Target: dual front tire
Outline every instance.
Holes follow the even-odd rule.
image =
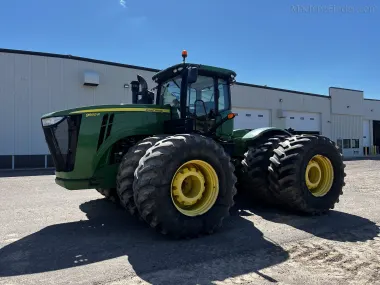
[[[137,144],[134,149],[140,149],[139,156],[133,151],[128,152],[120,165],[119,173],[117,177],[117,191],[123,204],[132,214],[137,215],[148,224],[159,232],[177,238],[191,238],[212,233],[222,226],[223,219],[229,215],[229,211],[234,202],[233,198],[236,193],[234,169],[229,157],[221,146],[209,138],[193,134],[186,134],[164,137],[160,137],[153,141],[149,138],[145,139],[145,148],[141,146],[143,141]],[[131,153],[135,153],[132,157]]]

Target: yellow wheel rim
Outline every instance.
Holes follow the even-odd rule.
[[[171,196],[173,203],[179,212],[187,216],[193,217],[206,213],[215,203],[219,193],[219,183],[217,174],[213,167],[205,161],[199,160],[192,160],[181,165],[174,175],[171,184]]]
[[[328,193],[333,183],[334,179],[334,170],[331,161],[326,157],[322,155],[315,155],[309,162],[307,166],[305,174],[305,178],[306,184],[310,192],[316,197],[322,197]]]

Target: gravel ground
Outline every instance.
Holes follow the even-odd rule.
[[[214,235],[196,240],[182,241],[170,241],[153,232],[142,223],[134,220],[118,206],[104,200],[95,190],[75,191],[70,192],[56,185],[53,176],[42,173],[18,173],[11,178],[7,172],[0,179],[0,284],[113,284],[305,284],[380,284],[380,207],[375,205],[380,202],[379,160],[346,161],[347,184],[338,207],[325,216],[315,218],[296,216],[276,210],[256,208],[242,210],[226,221],[222,230]]]

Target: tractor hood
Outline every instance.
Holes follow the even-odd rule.
[[[127,104],[123,105],[96,105],[76,108],[57,111],[45,114],[40,118],[43,119],[52,117],[56,117],[65,116],[79,114],[89,114],[94,113],[98,114],[108,112],[138,112],[161,113],[170,113],[170,107],[163,107],[155,105],[143,104]]]
[[[69,189],[81,189],[96,188],[94,177],[112,177],[117,168],[117,163],[112,163],[129,138],[133,141],[138,138],[165,133],[164,126],[166,121],[170,120],[171,116],[170,106],[164,107],[156,105],[129,104],[127,105],[97,105],[63,110],[45,114],[41,119],[42,128],[55,166],[57,183]],[[114,181],[103,181],[102,186],[114,186]],[[102,171],[112,171],[111,175],[105,175]]]

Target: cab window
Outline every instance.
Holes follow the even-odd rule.
[[[190,112],[194,113],[196,108],[196,115],[204,115],[205,113],[209,114],[211,110],[215,112],[215,97],[214,82],[213,78],[204,76],[199,76],[196,82],[190,86],[188,96],[188,105]],[[195,105],[196,102],[196,107]]]
[[[229,86],[225,80],[219,79],[218,81],[219,99],[218,106],[219,112],[222,111],[229,109],[230,109],[229,87]]]

